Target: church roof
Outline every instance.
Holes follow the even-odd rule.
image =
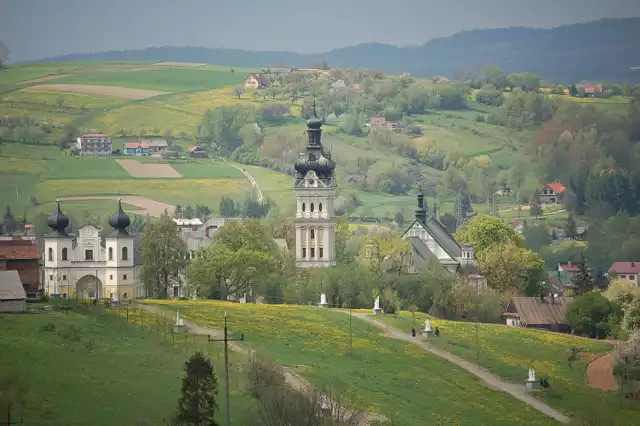
[[[454,259],[460,258],[462,254],[461,246],[458,243],[453,237],[434,216],[430,216],[424,223],[417,219],[408,227],[402,237],[404,237],[411,228],[418,222],[435,240],[445,251],[448,255]]]
[[[51,238],[70,238],[71,236],[67,233],[66,229],[69,225],[70,222],[68,217],[61,211],[59,198],[56,201],[56,209],[53,215],[48,218],[48,225],[53,231],[45,236]]]

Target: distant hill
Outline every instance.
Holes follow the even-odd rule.
[[[417,76],[451,75],[461,70],[475,70],[478,75],[484,65],[497,65],[507,72],[535,72],[550,82],[567,83],[583,80],[606,80],[620,82],[640,82],[640,69],[631,70],[640,64],[640,18],[621,19],[607,19],[586,23],[562,26],[551,29],[538,29],[518,27],[498,29],[464,31],[449,37],[434,39],[421,46],[404,48],[378,43],[371,43],[332,50],[322,54],[303,54],[281,51],[256,51],[194,47],[156,47],[139,50],[114,51],[83,54],[75,54],[43,59],[43,61],[131,60],[140,61],[171,61],[211,63],[242,67],[268,67],[280,62],[297,67],[309,67],[313,62],[326,61],[331,67],[374,68],[391,73],[409,72]]]

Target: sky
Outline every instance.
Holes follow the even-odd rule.
[[[543,28],[607,18],[640,17],[640,0],[342,0],[269,0],[265,1],[249,0],[0,0],[0,39],[11,51],[10,58],[12,62],[67,54],[142,48],[167,45],[236,48],[254,50],[287,50],[303,53],[315,53],[367,42],[378,42],[402,46],[423,44],[433,38],[448,36],[463,30],[520,26]]]

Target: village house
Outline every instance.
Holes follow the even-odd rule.
[[[562,204],[565,191],[566,191],[566,187],[560,183],[549,183],[541,190],[539,195],[541,204]]]
[[[102,133],[86,133],[77,138],[76,148],[78,149],[80,155],[107,156],[111,156],[113,149],[111,138]]]
[[[629,262],[617,262],[613,263],[608,272],[614,275],[618,278],[626,280],[638,287],[640,272],[640,263],[633,261]]]
[[[265,88],[269,85],[268,80],[263,73],[250,73],[245,79],[243,84],[245,89],[260,89]]]
[[[503,315],[506,321],[507,326],[541,329],[563,332],[569,332],[569,327],[565,321],[564,316],[566,308],[570,299],[565,297],[556,297],[553,295],[549,297],[513,297]]]
[[[346,87],[346,83],[343,81],[345,80],[338,80],[336,81],[330,85],[330,87],[332,91],[345,89]]]
[[[266,71],[270,74],[288,74],[299,70],[294,68],[288,67],[271,67],[273,68],[268,68]]]
[[[41,255],[40,250],[33,239],[29,238],[15,237],[3,237],[0,241],[0,271],[16,271],[19,275],[21,284],[24,288],[24,292],[30,297],[38,297],[41,292]]]
[[[365,125],[368,127],[377,126],[386,126],[386,119],[385,117],[377,116],[371,116],[367,121]]]
[[[193,146],[188,148],[189,156],[193,158],[206,158],[208,157],[208,153],[205,149],[198,146]]]
[[[144,142],[140,141],[141,142],[129,142],[124,144],[123,151],[124,155],[147,156],[150,154],[150,146],[148,142]]]
[[[602,85],[595,83],[584,82],[574,85],[580,94],[584,94],[585,97],[595,97],[603,93],[603,89]]]
[[[18,272],[13,270],[0,270],[0,313],[9,313],[24,312],[26,303],[26,295]]]
[[[149,146],[149,152],[152,154],[161,154],[169,146],[167,141],[163,139],[154,139],[149,141],[148,140]]]
[[[401,132],[403,128],[403,123],[399,122],[395,122],[387,121],[386,124],[387,129],[391,131],[397,132]]]

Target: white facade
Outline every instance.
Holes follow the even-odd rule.
[[[101,246],[102,239],[99,228],[89,225],[79,228],[77,237],[65,236],[45,237],[44,250],[44,288],[46,293],[53,296],[74,297],[81,299],[109,299],[118,300],[145,297],[144,287],[139,279],[139,267],[134,265],[134,255],[133,236],[105,237],[105,247]]]
[[[405,237],[418,237],[435,256],[442,265],[448,270],[454,274],[457,270],[458,266],[461,262],[461,258],[452,258],[433,236],[425,228],[419,221],[416,221],[409,230],[405,233]],[[418,272],[413,262],[410,262],[409,273],[416,273]]]
[[[80,152],[80,155],[105,156],[111,156],[113,149],[113,147],[111,138],[101,133],[93,133],[89,134],[85,134],[77,138],[77,148]]]
[[[329,267],[335,266],[335,231],[334,208],[335,186],[332,178],[328,183],[318,178],[314,171],[309,171],[304,178],[299,180],[294,189],[296,197],[296,217],[295,221],[296,243],[296,262],[299,268]]]

